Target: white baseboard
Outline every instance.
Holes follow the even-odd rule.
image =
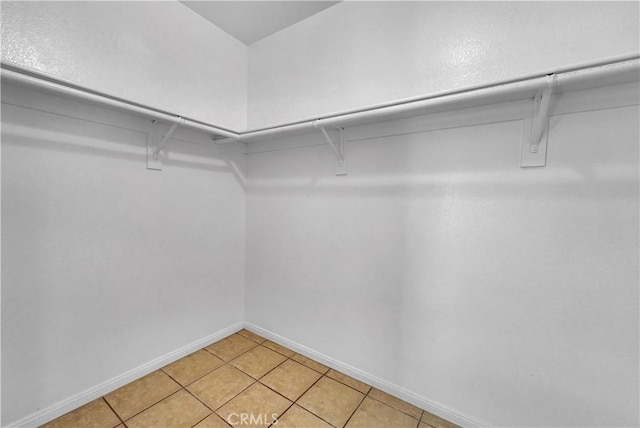
[[[446,406],[418,395],[406,389],[351,366],[279,335],[248,322],[244,322],[244,328],[250,331],[317,361],[392,395],[404,400],[418,407],[443,418],[461,427],[478,428],[490,428],[491,425],[457,411]]]
[[[250,323],[237,322],[226,328],[153,360],[114,378],[25,417],[8,425],[7,428],[35,428],[115,390],[185,356],[211,344],[244,328],[288,348],[386,392],[463,427],[478,428],[490,428],[490,425],[441,404],[425,398],[403,388],[323,354],[314,350]]]
[[[244,322],[237,322],[228,327],[160,357],[98,385],[41,410],[33,413],[8,425],[7,428],[26,428],[37,427],[73,410],[148,374],[158,369],[238,331],[243,328]]]

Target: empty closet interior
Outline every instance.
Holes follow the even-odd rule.
[[[317,12],[269,35],[240,40],[206,18],[200,2],[2,2],[1,294],[2,426],[38,426],[244,328],[461,426],[512,427],[631,427],[639,425],[639,129],[640,19],[638,2],[290,2],[301,8],[318,6]],[[242,17],[257,29],[260,15]]]

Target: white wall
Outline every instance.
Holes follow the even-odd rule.
[[[2,59],[101,91],[185,116],[232,128],[243,129],[246,125],[247,47],[182,4],[172,1],[130,2],[6,2],[1,3],[2,17]]]
[[[416,402],[437,405],[452,412],[499,427],[638,426],[639,368],[638,165],[639,117],[637,84],[625,85],[564,95],[553,102],[547,168],[519,168],[522,116],[530,112],[530,101],[347,129],[348,176],[333,176],[334,155],[318,135],[302,136],[255,146],[248,158],[248,193],[246,321],[422,397]],[[309,147],[281,150],[285,145],[305,145]]]
[[[264,127],[394,100],[501,80],[539,71],[546,72],[559,67],[639,51],[639,6],[636,2],[372,2],[345,1],[249,46],[249,99],[248,122],[250,128]]]
[[[638,50],[639,5],[635,2],[343,2],[248,47],[177,2],[153,1],[149,2],[2,2],[2,59],[122,97],[237,130],[244,130],[248,123],[253,129],[393,100],[498,80]]]
[[[151,121],[14,87],[3,85],[2,124],[2,396],[2,426],[53,405],[244,320],[243,304],[245,219],[244,154],[212,147],[208,136],[180,130],[168,146],[169,157],[162,171],[146,170],[146,141]]]
[[[522,104],[495,107],[494,119],[470,124],[471,112],[349,129],[349,177],[333,177],[333,156],[316,134],[275,143],[312,144],[309,148],[251,155],[245,303],[248,321],[351,365],[459,413],[499,426],[638,425],[638,86],[624,86],[615,92],[622,101],[612,105],[603,92],[572,95],[552,119],[548,168],[524,171],[518,167]],[[164,172],[145,169],[145,143],[150,121],[3,86],[2,145],[2,305],[3,425],[78,393],[244,319],[244,158],[240,154],[212,149],[208,137],[180,130]],[[345,2],[250,47],[249,116],[254,127],[495,80],[638,50],[638,3],[375,3]],[[176,2],[78,2],[60,3],[2,2],[2,59],[117,95],[231,128],[245,127],[247,48]]]

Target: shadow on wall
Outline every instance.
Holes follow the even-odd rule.
[[[2,270],[2,334],[3,351],[3,421],[11,422],[74,396],[189,344],[243,319],[243,304],[245,219],[244,154],[212,146],[209,136],[181,128],[167,147],[169,155],[161,172],[146,169],[147,139],[152,129],[152,121],[119,112],[20,89],[3,91],[2,107],[2,248],[5,264]]]
[[[18,145],[37,150],[53,150],[81,157],[86,156],[102,157],[138,163],[140,167],[146,169],[146,149],[147,139],[151,138],[151,121],[140,119],[140,127],[136,129],[124,128],[115,124],[98,122],[45,111],[41,111],[3,103],[2,144]],[[177,132],[183,138],[171,138],[165,149],[164,168],[184,168],[231,174],[241,187],[246,183],[243,170],[237,163],[243,161],[243,154],[217,147],[203,135],[188,131]],[[160,136],[164,136],[164,128]]]
[[[346,152],[348,176],[333,176],[335,158],[326,144],[286,151],[256,153],[248,156],[247,307],[250,322],[423,397],[509,427],[528,419],[532,425],[597,425],[607,420],[634,421],[638,404],[621,405],[620,398],[637,397],[637,332],[637,310],[638,148],[638,106],[633,106],[552,116],[547,168],[519,168],[522,121],[509,121],[348,141]],[[300,143],[323,143],[313,136]]]
[[[611,126],[583,126],[587,124],[607,124],[618,115],[633,115],[637,106],[551,117],[547,168],[520,168],[521,120],[370,138],[347,142],[348,176],[332,175],[335,159],[326,144],[312,145],[294,150],[251,154],[264,168],[251,168],[249,188],[262,196],[304,193],[316,197],[349,198],[395,198],[419,197],[425,200],[439,200],[463,197],[467,199],[507,199],[516,203],[566,195],[579,196],[581,187],[588,186],[590,191],[596,189],[609,198],[627,198],[636,196],[638,176],[638,130],[631,127],[627,129]],[[619,147],[611,154],[609,141],[615,141]]]

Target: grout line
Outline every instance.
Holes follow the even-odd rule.
[[[361,394],[362,398],[343,426],[346,426],[364,402],[365,398],[369,397],[374,400],[388,407],[415,419],[415,417],[398,408],[379,399],[372,397],[370,394],[375,388],[361,381],[370,389],[365,393],[337,379],[332,378],[327,374],[333,370],[329,367],[326,372],[322,373],[292,358],[299,354],[283,346],[282,348],[295,354],[289,357],[264,345],[268,339],[259,344],[254,340],[244,336],[237,332],[207,346],[211,346],[224,340],[236,334],[256,344],[256,345],[236,356],[228,362],[204,348],[202,348],[182,358],[186,358],[202,350],[219,359],[223,364],[207,372],[184,386],[168,373],[164,371],[164,367],[158,370],[175,382],[180,388],[176,391],[159,400],[128,418],[127,421],[131,421],[130,420],[183,390],[192,397],[205,406],[211,412],[202,419],[197,422],[194,426],[200,423],[205,419],[213,415],[223,420],[223,422],[229,426],[228,422],[215,412],[236,398],[257,383],[282,397],[292,403],[279,414],[278,419],[286,413],[295,405],[309,412],[315,416],[333,426],[330,422],[303,406],[299,403],[300,399],[306,394],[324,378],[336,382],[341,385],[345,386]],[[186,388],[194,383],[217,370],[222,368],[227,365],[239,371],[250,378],[252,382],[218,407],[214,409]],[[299,395],[297,399],[292,400],[260,381],[272,372],[288,361],[299,364],[304,367],[320,375],[314,382]],[[259,345],[286,358],[282,362],[278,363],[259,378],[255,378],[241,369],[232,365],[231,362],[257,348]],[[127,427],[126,421],[124,421],[103,395],[101,398],[124,426]],[[426,411],[420,408],[421,413],[417,420],[416,428],[418,428],[422,422],[422,418]],[[321,364],[313,359],[300,355],[309,360]],[[431,428],[433,427],[425,422],[425,424]],[[399,397],[391,396],[402,401]],[[270,427],[275,427],[275,424],[271,424]]]
[[[181,388],[165,397],[164,397],[156,402],[133,415],[124,421],[123,422],[126,427],[126,422],[130,420],[153,407],[157,404],[166,399],[176,394],[182,389],[184,388],[180,387]]]
[[[302,393],[297,399],[293,400],[285,396],[280,392],[261,382],[260,383],[260,379],[262,379],[277,368],[281,366],[286,362],[290,360],[291,361],[311,370],[311,369],[294,360],[287,358],[260,378],[258,381],[260,384],[271,390],[294,404],[314,385],[318,382],[319,379],[323,377],[322,375],[315,381],[306,389]]]
[[[332,424],[328,421],[315,413],[309,409],[308,409],[301,404],[298,403],[301,398],[319,382],[326,375],[322,375],[311,385],[296,399],[294,403],[298,405],[298,406],[312,414],[317,417],[326,422],[333,427],[334,425]],[[302,365],[305,367],[307,366]],[[297,363],[300,364],[302,363]]]
[[[219,368],[220,368],[226,364],[226,361],[225,363],[211,370],[191,381],[187,384],[183,385],[174,378],[168,373],[161,369],[161,370],[179,384],[181,387],[186,389],[186,387],[196,382]]]
[[[267,340],[261,344],[263,346],[286,357],[288,359],[290,359],[296,354],[295,351],[289,349],[269,340]],[[285,349],[293,353],[291,356],[289,356],[285,354],[280,351],[269,347],[263,344],[269,342],[272,344],[276,345]]]
[[[372,388],[369,384],[364,384],[370,387],[366,394],[350,386],[328,376],[326,375],[332,370],[329,368],[323,373],[311,368],[304,364],[295,360],[293,360],[293,356],[298,355],[295,352],[292,357],[287,357],[287,356],[269,348],[263,345],[266,341],[259,344],[258,345],[284,356],[287,358],[280,363],[275,366],[263,375],[257,379],[248,373],[237,367],[236,368],[249,376],[254,379],[263,386],[291,402],[291,405],[286,408],[279,416],[283,415],[295,404],[306,410],[328,423],[329,422],[297,403],[299,399],[303,396],[324,377],[331,380],[335,381],[361,394],[362,394],[362,398],[354,410],[351,415],[347,420],[347,423],[355,412],[360,406],[364,400],[368,393]],[[284,364],[288,359],[316,373],[320,374],[319,378],[300,394],[296,400],[291,400],[276,390],[259,381],[262,379],[277,368]],[[225,403],[225,404],[234,399],[234,397]],[[237,334],[245,337],[238,332]],[[315,360],[309,359],[310,360],[316,362]],[[256,349],[255,347],[250,350]],[[253,340],[248,338],[246,339]],[[289,349],[284,347],[282,348]]]
[[[209,406],[188,390],[187,390],[185,386],[184,390],[195,399],[202,404],[208,409],[212,411],[202,419],[195,423],[192,427],[192,428],[199,424],[201,422],[206,419],[212,415],[214,415],[221,419],[213,410]],[[225,423],[227,422],[223,420]]]
[[[211,373],[221,367],[228,363],[227,362],[203,348],[196,351],[178,360],[173,363],[169,364],[170,365],[183,359],[193,355],[198,352],[203,351],[223,362],[224,363],[220,365],[191,381],[187,385],[183,385],[163,369],[169,365],[163,367],[158,370],[161,370],[170,377],[183,388],[187,387]]]
[[[185,388],[183,388],[187,393],[193,397],[198,401],[204,405],[207,409],[211,410],[211,412],[207,417],[211,414],[215,413],[214,412],[209,405],[208,405],[200,399],[197,396],[187,389]]]
[[[298,353],[296,353],[290,358],[302,365],[324,376],[327,373],[331,370],[331,368],[317,361]],[[307,365],[302,362],[296,360],[293,358],[297,355],[298,355],[304,359],[312,361],[326,368],[326,370],[322,372],[311,367]]]
[[[209,406],[207,406],[207,404],[202,401],[188,390],[186,387],[181,385],[181,389],[185,391],[192,396],[206,407],[213,412]],[[168,374],[166,375],[169,376],[169,377],[179,384],[179,382]],[[221,365],[220,367],[222,367]]]
[[[213,414],[213,413],[214,412],[210,413],[200,420],[199,420],[193,425],[190,427],[192,428],[199,424],[199,423],[203,421]]]
[[[369,392],[374,388],[371,385],[367,384],[351,377],[334,369],[330,369],[325,376],[345,386],[349,387],[366,396],[370,393]],[[332,370],[343,375],[363,384],[369,387],[370,388],[366,391],[368,392],[363,392],[354,387],[343,382],[330,376],[328,376],[328,373],[332,371]]]
[[[209,351],[209,350],[205,348],[207,347],[201,349],[203,350],[214,356],[214,357],[218,358],[226,363],[226,361],[221,358],[213,353],[214,352]],[[219,343],[217,342],[216,342],[214,343]],[[210,344],[209,346],[211,346]]]
[[[433,425],[427,422],[419,421],[422,423],[426,425],[427,425],[428,428],[438,428]]]
[[[256,345],[248,350],[242,353],[235,357],[231,361],[227,361],[207,350],[206,347],[201,349],[208,352],[212,355],[224,362],[224,364],[220,366],[208,373],[209,374],[227,365],[235,369],[240,371],[244,374],[250,377],[254,381],[245,388],[244,388],[228,400],[215,409],[206,404],[195,395],[190,392],[186,387],[181,387],[186,390],[186,391],[209,409],[215,414],[222,419],[215,411],[219,409],[235,398],[258,381],[254,379],[254,378],[247,374],[245,372],[230,364],[230,362],[241,356],[245,354],[256,347]],[[211,346],[228,338],[238,333],[237,332],[207,346]],[[187,386],[191,385],[197,381],[192,382]],[[198,379],[202,379],[205,375]],[[257,346],[261,346],[258,343]]]
[[[124,421],[113,408],[105,398],[103,395],[102,397],[100,397],[107,405],[120,421],[123,425],[124,423]]]
[[[256,380],[257,381],[268,374],[278,366],[282,364],[286,359],[280,363],[279,363],[274,367],[258,378],[255,377],[249,373],[246,372],[242,369],[231,364],[231,362],[235,361],[238,358],[244,355],[243,353],[228,363],[229,364],[233,367],[239,370],[243,373]],[[246,354],[262,345],[258,345],[258,346],[253,348],[245,353]],[[269,350],[269,349],[265,347],[265,349]],[[276,351],[271,351],[274,352]]]
[[[243,328],[243,329],[235,333],[243,337],[259,344],[260,345],[261,345],[269,339],[267,339],[262,337]],[[257,342],[256,340],[241,333],[242,331],[246,331],[262,339],[264,340],[261,342]]]
[[[237,397],[249,388],[257,383],[267,388],[277,394],[281,396],[292,404],[286,408],[282,413],[283,415],[294,403],[294,402],[281,394],[265,385],[257,379],[242,370],[241,369],[230,364],[228,361],[225,365],[229,365],[234,368],[240,371],[254,380],[250,385],[243,389],[216,409],[211,411],[222,420],[225,420],[216,413],[216,411]],[[270,370],[261,377],[262,378],[272,371],[276,368],[283,364],[288,358],[283,361]],[[194,394],[194,398],[198,399],[198,401],[203,401],[199,400]],[[212,409],[204,403],[207,408]],[[262,346],[259,343],[258,346]],[[256,347],[250,348],[255,349]],[[246,353],[250,351],[246,351]],[[264,347],[267,349],[269,348]],[[222,366],[218,367],[221,368]],[[245,354],[240,354],[243,355]],[[241,355],[238,356],[237,358]]]
[[[408,413],[403,410],[399,409],[394,406],[374,397],[370,396],[370,398],[383,404],[391,408],[411,417],[415,419],[417,417],[415,417]],[[412,405],[412,406],[417,408],[421,411],[419,420],[421,420],[422,415],[424,412],[424,410]],[[399,399],[399,398],[389,394],[391,396],[401,401],[407,403],[403,400]],[[412,404],[408,403],[407,404],[411,405]],[[369,394],[366,395],[369,396]]]
[[[292,400],[285,396],[281,393],[265,384],[262,383],[262,382],[256,381],[262,386],[263,386],[268,389],[284,398],[288,401],[292,403],[296,402]]]
[[[275,366],[260,377],[256,379],[248,373],[245,372],[241,369],[232,365],[235,368],[241,371],[256,381],[254,384],[257,382],[261,385],[286,399],[293,403],[285,409],[280,416],[284,415],[294,404],[296,404],[307,411],[308,411],[323,420],[324,419],[297,403],[299,400],[324,377],[325,377],[351,389],[363,395],[362,399],[358,404],[345,423],[345,426],[360,407],[366,398],[374,388],[370,385],[363,383],[369,387],[369,390],[365,393],[356,389],[351,386],[329,376],[327,374],[331,371],[330,367],[325,373],[319,372],[304,364],[293,359],[293,356],[297,355],[297,353],[289,357],[263,345],[267,340],[250,349],[244,353],[237,356],[232,361],[248,352],[257,348],[257,346],[261,346],[286,357],[283,361]],[[289,360],[290,360],[303,366],[321,375],[318,379],[314,382],[294,401],[293,401],[286,397],[276,390],[259,381],[270,373],[282,365]],[[383,402],[372,397],[369,397],[393,409],[409,416],[415,419],[413,416],[408,414],[403,411]],[[242,393],[244,390],[223,404],[221,407],[228,403]],[[421,417],[417,419],[417,423],[416,428],[418,427],[420,423],[422,418]],[[237,332],[237,334],[249,340],[253,340]],[[330,423],[326,419],[325,422]],[[316,362],[315,360],[309,359],[310,360]],[[229,361],[227,364],[231,365]],[[422,411],[421,416],[424,411],[420,409]],[[284,347],[282,348],[289,349]],[[247,387],[245,390],[249,388]],[[249,385],[252,386],[253,384]]]
[[[290,359],[288,358],[284,358],[286,359],[279,363],[271,369],[269,370],[259,378],[257,379],[258,381],[263,378],[276,369],[281,366],[287,361]],[[281,353],[280,355],[282,355]],[[267,386],[266,384],[265,386]]]
[[[362,404],[367,396],[363,394],[363,396],[358,404],[349,417],[345,422],[343,426],[344,427],[347,425],[353,416],[355,414]]]
[[[212,352],[207,350],[207,352],[208,352],[225,362],[227,364],[245,354],[254,349],[258,346],[260,346],[260,345],[253,341],[250,342],[255,343],[256,343],[256,346],[253,346],[245,351],[241,353],[236,356],[234,356],[231,360],[227,361],[225,360],[221,357],[217,355]],[[205,349],[206,351],[206,348],[202,348]],[[249,340],[251,339],[246,339]],[[214,342],[217,343],[219,342]]]
[[[294,402],[290,400],[287,399],[291,404],[284,409],[285,410],[281,412],[283,413],[278,414],[278,417],[277,417],[275,422],[269,425],[269,427],[274,427],[272,426],[277,425],[279,418],[287,412],[294,404]]]
[[[276,393],[292,403],[292,405],[294,404],[296,400],[292,400],[285,396],[283,394],[260,381],[259,379],[258,382],[259,383],[267,388],[272,391]],[[262,379],[277,368],[283,365],[286,361],[290,360],[290,358],[287,358],[260,378],[261,379]],[[288,410],[291,406],[290,406],[286,409]]]
[[[254,385],[257,381],[252,378],[250,378],[254,381],[246,387],[244,388],[228,400],[226,401],[214,410],[214,412],[215,412],[224,406],[237,397],[249,388]]]
[[[366,394],[365,393],[349,385],[331,377],[326,374],[322,375],[342,385],[346,386],[355,391],[365,396],[365,397],[369,395],[367,394],[374,388],[368,384],[364,384],[370,387]],[[330,373],[328,372],[334,369],[330,369],[327,373]]]

